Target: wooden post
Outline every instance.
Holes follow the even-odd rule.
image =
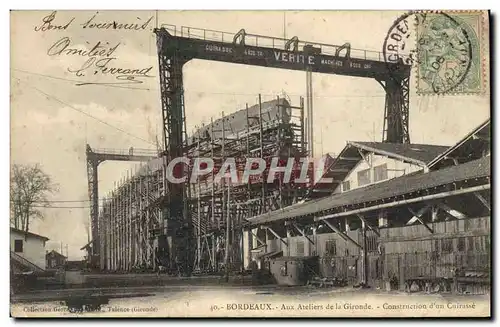
[[[366,224],[364,220],[361,220],[362,224],[362,230],[361,228],[362,238],[362,250],[361,248],[362,254],[362,284],[367,285],[368,283],[368,265],[367,250],[366,229]]]
[[[388,222],[387,215],[385,210],[381,210],[379,213],[378,218],[378,227],[388,227]]]
[[[431,221],[434,222],[432,223],[437,222],[438,218],[437,213],[438,215],[438,207],[436,205],[432,205],[431,210]]]
[[[290,256],[291,256],[290,247],[290,242],[291,234],[290,227],[289,225],[285,225],[287,241],[286,244],[287,242],[287,255]]]

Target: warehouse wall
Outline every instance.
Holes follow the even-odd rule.
[[[344,178],[344,182],[348,182],[350,185],[350,190],[361,187],[380,182],[412,173],[424,169],[417,165],[401,162],[403,161],[392,159],[384,156],[376,155],[371,153],[366,156],[368,162],[362,159],[355,168],[350,171],[348,175]],[[387,178],[376,182],[374,168],[383,165],[386,164],[387,170]],[[370,182],[364,185],[360,185],[358,177],[358,172],[370,169]],[[339,193],[345,191],[342,187],[342,182],[333,193]]]
[[[394,275],[400,279],[416,276],[427,276],[446,277],[451,276],[454,268],[458,266],[479,267],[489,267],[490,243],[490,217],[481,217],[466,219],[433,223],[429,225],[434,231],[433,235],[422,225],[417,225],[394,228],[386,228],[380,229],[380,238],[370,230],[367,231],[368,271],[368,280],[372,286],[383,287],[383,281]],[[361,253],[359,248],[345,240],[335,233],[327,233],[308,236],[315,244],[311,244],[304,236],[285,237],[286,245],[278,239],[267,240],[267,253],[283,251],[283,256],[319,256],[320,264],[320,272],[323,277],[340,277],[347,278],[351,284],[359,282],[361,271]],[[346,232],[354,240],[360,244],[362,243],[361,230]]]

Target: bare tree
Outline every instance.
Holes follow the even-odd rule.
[[[11,169],[10,184],[11,218],[11,223],[15,228],[23,230],[28,233],[31,219],[43,219],[43,213],[39,208],[51,206],[47,199],[47,195],[56,191],[56,185],[52,183],[51,177],[42,170],[37,163],[35,166],[14,164]]]

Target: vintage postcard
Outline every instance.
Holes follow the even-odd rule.
[[[491,317],[491,243],[490,12],[471,10],[360,11],[15,11],[11,11],[10,123],[11,143],[10,195],[10,312],[13,317],[484,317]]]

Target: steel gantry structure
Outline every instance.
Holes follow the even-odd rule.
[[[92,149],[87,143],[86,148],[87,169],[88,179],[88,190],[90,202],[90,211],[91,229],[92,243],[89,259],[93,266],[97,266],[97,258],[100,252],[100,248],[99,225],[98,221],[99,213],[98,176],[98,168],[99,164],[105,161],[148,161],[158,156],[151,151],[147,150],[130,148],[129,150],[101,149]]]
[[[349,76],[375,79],[386,91],[383,141],[393,143],[409,143],[408,119],[410,66],[402,63],[385,62],[382,53],[353,49],[349,43],[340,46],[300,41],[296,36],[290,40],[246,33],[243,29],[236,34],[186,27],[177,28],[169,25],[154,30],[156,35],[159,64],[160,85],[165,153],[168,162],[175,158],[185,155],[187,142],[183,87],[183,65],[193,59],[199,59],[282,69]],[[166,183],[167,191],[164,211],[168,236],[172,243],[172,258],[176,258],[182,271],[189,275],[192,269],[193,225],[187,209],[188,188],[185,183],[179,184]],[[313,117],[307,117],[310,125]],[[179,171],[180,175],[188,171]]]

